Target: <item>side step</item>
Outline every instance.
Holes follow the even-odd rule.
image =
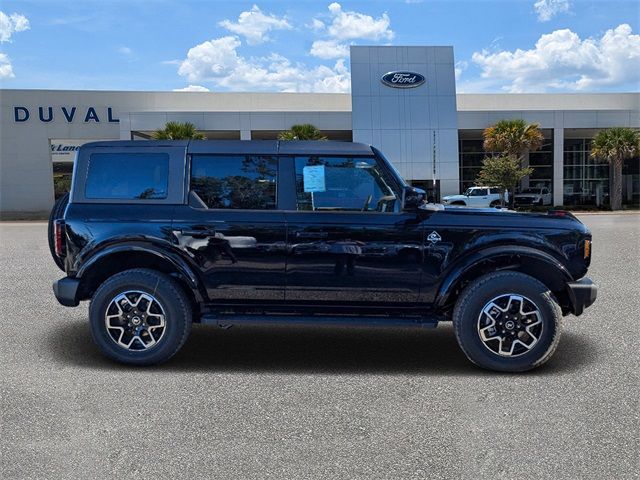
[[[201,316],[201,324],[215,325],[225,329],[235,325],[257,326],[268,325],[307,325],[311,326],[322,325],[369,327],[393,327],[435,328],[438,324],[438,317],[429,317],[409,316],[405,317],[369,316],[323,315],[263,314],[252,314],[208,313]]]

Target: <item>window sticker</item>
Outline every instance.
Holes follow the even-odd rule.
[[[324,164],[319,166],[307,166],[303,167],[303,183],[305,192],[326,192],[325,179],[325,168]]]

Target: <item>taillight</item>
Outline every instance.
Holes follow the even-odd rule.
[[[588,259],[590,257],[591,253],[591,240],[588,240],[588,239],[584,241],[584,248],[583,257],[584,259]]]
[[[66,256],[66,245],[64,235],[65,225],[64,220],[55,220],[54,224],[55,254],[59,257],[63,257]]]

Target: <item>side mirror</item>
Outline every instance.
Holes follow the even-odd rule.
[[[403,211],[417,211],[420,205],[423,203],[426,196],[426,192],[419,188],[409,186],[405,186],[403,192]]]

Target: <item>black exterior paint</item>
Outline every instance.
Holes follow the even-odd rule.
[[[367,212],[296,211],[293,154],[356,155],[374,157],[397,177],[377,151],[364,145],[335,142],[191,142],[190,144],[165,142],[104,142],[82,146],[76,171],[87,167],[82,163],[94,150],[126,151],[131,148],[164,151],[171,148],[173,162],[177,148],[185,152],[179,171],[188,172],[191,154],[255,154],[280,156],[277,209],[271,210],[213,210],[189,201],[187,174],[172,180],[174,190],[169,202],[139,200],[127,203],[90,202],[75,191],[64,216],[67,248],[65,288],[56,291],[72,292],[73,298],[65,299],[66,305],[89,299],[100,275],[139,260],[177,276],[198,302],[200,315],[225,308],[238,311],[250,308],[263,312],[334,312],[352,314],[399,312],[424,315],[447,313],[463,280],[481,265],[499,264],[500,268],[536,268],[553,277],[565,313],[580,313],[585,305],[574,304],[586,294],[573,292],[572,285],[586,274],[590,258],[583,258],[584,242],[592,238],[588,229],[571,214],[523,214],[492,209],[483,210],[449,207],[439,212],[420,208],[395,213]],[[80,189],[84,182],[74,181],[74,189]],[[398,184],[406,188],[403,179],[397,178]]]

